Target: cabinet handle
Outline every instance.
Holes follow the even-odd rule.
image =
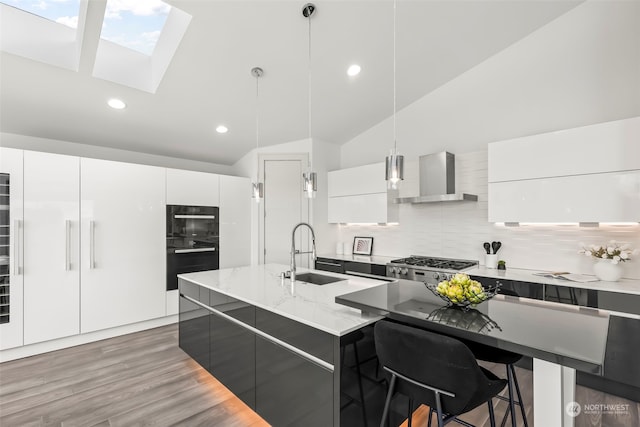
[[[177,249],[173,252],[177,254],[186,253],[207,252],[215,252],[217,248],[213,247],[210,247],[212,248],[204,248],[184,249]]]
[[[65,271],[71,271],[70,254],[70,241],[71,221],[69,220],[65,220]]]
[[[180,296],[220,317],[225,319],[255,334],[272,343],[290,351],[310,362],[331,372],[334,372],[334,366],[331,364],[319,358],[301,350],[287,343],[264,332],[232,317],[220,311],[206,305],[194,299],[183,294],[180,294]]]
[[[89,269],[94,269],[95,267],[95,221],[91,220],[89,223],[89,230],[90,246]]]
[[[21,220],[14,220],[14,248],[13,246],[14,252],[14,275],[20,275],[21,270],[20,267],[20,258],[19,256],[20,252],[19,247],[20,249],[20,236]]]
[[[178,214],[173,216],[175,217],[173,218],[180,219],[214,219],[217,217],[214,215],[184,215]]]
[[[328,262],[322,261],[316,261],[317,264],[328,265],[338,267],[342,267],[342,264]]]

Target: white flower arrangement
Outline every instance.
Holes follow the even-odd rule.
[[[597,259],[602,259],[611,260],[612,265],[622,262],[630,261],[632,255],[638,255],[638,250],[631,249],[629,244],[618,242],[612,239],[607,245],[601,246],[593,244],[587,246],[581,243],[582,249],[577,252]]]

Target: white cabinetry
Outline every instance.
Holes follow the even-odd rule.
[[[387,192],[385,177],[385,163],[378,163],[368,165],[328,172],[328,223],[389,223],[398,221],[398,206],[392,203],[393,194]]]
[[[80,158],[46,153],[24,151],[24,345],[74,335],[80,333],[80,267],[79,263],[80,209]]]
[[[81,158],[81,247],[81,332],[84,333],[164,316],[166,311],[165,256],[165,168]]]
[[[215,174],[184,170],[174,169],[166,169],[166,204],[175,205],[210,206],[219,206],[219,176]]]
[[[3,176],[3,185],[0,193],[3,201],[0,205],[0,216],[2,216],[0,231],[2,245],[0,255],[0,285],[2,305],[1,309],[3,314],[0,325],[0,350],[16,347],[23,345],[23,237],[23,150],[0,148],[0,172]]]
[[[229,176],[220,176],[220,251],[220,258],[219,262],[220,268],[229,268],[250,265],[251,234],[251,184],[249,178]]]
[[[490,222],[636,222],[640,220],[640,118],[640,117],[617,121],[488,144],[489,176],[489,206],[488,217]]]

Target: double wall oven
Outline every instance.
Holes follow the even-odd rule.
[[[219,269],[219,207],[201,206],[167,205],[166,220],[167,230],[166,234],[167,250],[167,290],[173,290],[178,289],[177,275],[184,273]]]

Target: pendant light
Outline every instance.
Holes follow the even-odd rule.
[[[257,163],[256,181],[252,183],[252,197],[258,204],[264,196],[264,190],[263,183],[259,181],[259,163],[258,159],[259,137],[259,119],[258,121],[259,113],[259,78],[264,74],[263,69],[258,67],[251,68],[251,74],[256,80],[256,165]]]
[[[316,9],[315,5],[311,3],[307,3],[303,8],[302,13],[304,17],[308,19],[308,137],[311,142],[311,61],[311,17]],[[304,195],[308,198],[315,198],[317,190],[317,176],[315,172],[310,171],[303,173],[303,189]]]
[[[390,189],[396,190],[400,181],[404,179],[404,156],[398,154],[396,136],[396,53],[396,0],[394,0],[393,5],[393,149],[391,150],[390,155],[386,157],[385,164],[386,168],[385,178],[387,181],[389,190]]]

